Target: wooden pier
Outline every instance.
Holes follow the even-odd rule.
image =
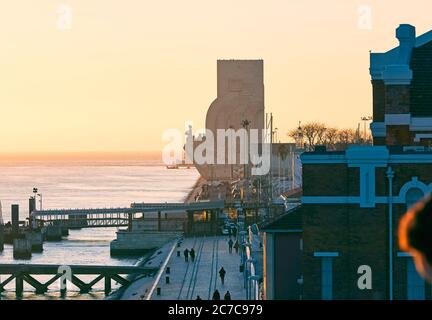
[[[3,281],[0,280],[0,292],[4,291],[7,284],[15,280],[15,292],[18,297],[22,296],[24,289],[24,281],[34,288],[37,294],[43,294],[48,291],[49,287],[65,275],[63,267],[70,268],[71,272],[69,281],[79,288],[81,293],[87,293],[92,290],[92,287],[100,281],[104,280],[104,290],[107,295],[111,292],[111,279],[124,286],[129,285],[131,281],[121,275],[131,275],[152,276],[157,273],[157,268],[140,267],[132,266],[106,266],[84,265],[72,265],[68,266],[56,265],[28,264],[0,264],[0,275],[10,275]],[[35,275],[51,275],[54,277],[43,283],[34,278]],[[77,275],[94,275],[97,277],[87,283],[80,279]]]

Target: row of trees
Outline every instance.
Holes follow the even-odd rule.
[[[370,133],[361,133],[359,128],[355,129],[340,129],[323,124],[319,122],[310,122],[289,131],[288,136],[294,140],[299,147],[303,147],[308,150],[312,150],[317,145],[325,145],[328,150],[342,150],[346,149],[348,145],[357,144],[359,145],[372,144],[372,138]]]

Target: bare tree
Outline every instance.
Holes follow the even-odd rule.
[[[369,145],[373,145],[373,138],[371,134],[372,133],[367,133],[366,138],[366,140],[364,140],[364,144]]]
[[[313,122],[310,123],[307,123],[307,124],[303,126],[304,134],[305,137],[307,142],[308,148],[311,151],[316,144],[317,139],[320,128],[320,124]]]
[[[372,138],[369,134],[365,142],[363,139],[359,139],[358,131],[351,129],[338,129],[334,127],[329,127],[322,123],[316,122],[310,122],[299,128],[290,130],[288,134],[289,137],[296,141],[298,140],[300,135],[302,140],[306,141],[306,150],[313,150],[318,143],[326,146],[328,150],[344,150],[351,144],[372,144]]]
[[[325,133],[325,143],[327,147],[331,150],[335,150],[336,149],[336,145],[338,141],[338,129],[333,127],[330,127],[329,129],[328,127]]]
[[[341,129],[343,130],[339,130],[338,135],[339,142],[342,146],[346,148],[349,144],[355,143],[356,139],[356,134],[355,130],[351,129]]]
[[[325,136],[327,129],[326,125],[321,123],[316,123],[315,126],[316,126],[317,136],[316,134],[317,139],[316,143],[321,145],[325,144]]]

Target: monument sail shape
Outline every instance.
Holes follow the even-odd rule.
[[[214,164],[200,164],[195,162],[195,165],[203,178],[210,181],[214,180],[225,181],[235,180],[242,177],[249,166],[240,163],[240,155],[242,151],[248,154],[249,146],[245,149],[240,143],[238,138],[236,138],[236,159],[235,163],[228,163],[228,139],[225,140],[224,164],[215,163],[218,157],[217,152],[221,152],[216,147],[218,144],[217,130],[221,129],[225,130],[232,129],[238,132],[239,129],[244,129],[248,134],[251,129],[259,129],[259,138],[260,140],[264,127],[264,94],[263,71],[263,60],[217,60],[217,97],[211,104],[207,112],[206,121],[206,130],[210,130],[214,136]],[[203,141],[194,141],[194,150]]]

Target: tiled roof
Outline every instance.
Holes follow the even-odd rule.
[[[262,231],[267,232],[286,230],[302,230],[302,208],[303,207],[299,206],[282,215],[274,221],[260,228]]]

